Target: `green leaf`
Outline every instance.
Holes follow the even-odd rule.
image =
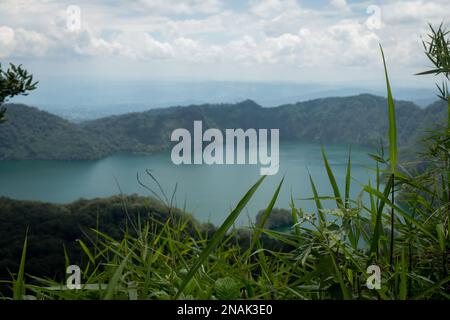
[[[230,277],[223,277],[225,278],[220,278],[215,281],[214,287],[216,294],[217,298],[220,300],[234,300],[240,298],[240,284],[234,279]]]
[[[24,241],[21,258],[17,278],[14,282],[13,289],[13,299],[16,300],[22,300],[25,294],[25,288],[24,273],[26,256],[27,248],[27,239],[28,229],[27,229]]]
[[[345,189],[345,206],[348,207],[350,199],[350,191],[351,173],[351,148],[350,146],[348,159],[347,166],[346,174]]]
[[[264,228],[268,218],[271,213],[274,206],[278,197],[281,187],[284,181],[284,177],[283,177],[278,186],[276,190],[264,212],[262,215],[260,224],[256,227],[253,240],[254,242],[258,238],[260,234],[262,229]],[[253,247],[253,246],[254,245],[250,246]]]
[[[368,192],[370,192],[377,196],[382,202],[383,205],[386,204],[392,208],[394,208],[397,213],[401,216],[408,222],[415,226],[432,239],[437,241],[437,239],[421,222],[416,219],[412,218],[410,214],[406,212],[401,208],[393,204],[388,198],[389,190],[386,195],[387,187],[387,185],[383,194],[377,191],[366,186],[364,189]],[[391,179],[388,181],[392,181],[392,177]],[[393,183],[389,183],[390,185]]]
[[[251,246],[252,249],[255,240],[258,239],[262,229],[263,229],[272,210],[275,204],[279,194],[282,185],[284,181],[284,177],[283,177],[276,190],[271,200],[262,215],[260,225],[258,225],[255,231],[253,238],[253,242]]]
[[[386,200],[389,195],[390,191],[393,186],[393,180],[391,175],[385,188],[383,194],[383,198],[378,191],[368,186],[364,188],[366,192],[373,195],[378,198],[379,202],[378,209],[377,207],[376,221],[373,232],[371,241],[370,252],[372,254],[378,252],[378,245],[381,234],[383,230],[382,225],[382,215],[384,207]]]
[[[441,223],[436,225],[436,229],[438,238],[441,251],[443,251],[444,252],[446,248],[445,241],[445,234],[444,225]]]
[[[283,177],[276,190],[270,202],[267,207],[262,216],[260,225],[256,227],[254,233],[252,242],[248,250],[248,252],[250,255],[256,242],[259,246],[259,239],[261,232],[264,227],[269,216],[275,204],[279,194],[282,185],[284,181],[284,177]],[[267,262],[264,254],[262,250],[259,250],[258,253],[259,260],[262,269],[267,278],[269,278],[269,271],[267,266]]]
[[[336,203],[339,208],[343,209],[344,207],[337,183],[333,173],[327,159],[324,148],[322,146],[322,155],[325,166],[330,183],[332,187],[335,198]]]
[[[323,212],[323,208],[315,185],[313,180],[310,174],[309,173],[309,178],[311,186],[313,193],[314,199],[318,212],[319,222],[321,223],[325,222],[325,217]]]
[[[434,284],[425,290],[421,290],[423,291],[413,299],[416,300],[423,300],[427,298],[432,295],[434,291],[440,290],[444,290],[443,287],[447,282],[450,282],[450,276],[449,276]]]
[[[95,260],[94,257],[87,246],[86,246],[82,240],[78,239],[76,241],[78,242],[83,250],[89,258],[90,261],[94,264],[95,264]]]
[[[398,154],[397,147],[397,131],[396,126],[395,107],[388,75],[384,53],[381,44],[380,48],[382,56],[385,74],[386,82],[388,103],[389,127],[388,134],[389,138],[390,158],[391,173],[395,173],[397,165]]]
[[[301,232],[300,227],[298,224],[299,223],[298,216],[294,201],[294,200],[291,194],[290,206],[291,208],[291,214],[293,221],[295,231],[296,235],[300,241]]]

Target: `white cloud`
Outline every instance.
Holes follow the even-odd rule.
[[[217,0],[140,0],[139,3],[143,5],[141,8],[142,11],[146,11],[150,10],[153,14],[182,14],[186,15],[199,14],[204,14],[215,13],[221,10],[222,6],[221,1]]]
[[[330,35],[331,47],[335,49],[331,51],[336,55],[335,57],[337,62],[342,64],[354,66],[357,65],[365,65],[370,64],[371,61],[378,63],[377,55],[379,54],[379,49],[378,44],[380,39],[376,33],[366,28],[365,24],[356,22],[351,20],[344,20],[327,29]]]
[[[350,10],[350,8],[347,3],[346,0],[331,0],[330,3],[333,7],[341,11],[342,12],[349,12]]]
[[[43,35],[37,32],[20,28],[15,30],[6,26],[0,27],[0,59],[12,55],[19,57],[26,57],[30,56],[35,57],[41,57],[45,55],[50,44],[50,41]]]
[[[253,0],[251,3],[251,12],[256,15],[260,17],[267,18],[280,13],[283,9],[283,2],[280,0]]]
[[[250,5],[250,11],[255,15],[261,18],[267,19],[276,17],[280,15],[288,13],[293,14],[297,14],[302,10],[297,0],[251,0]]]
[[[48,38],[42,34],[31,30],[27,30],[20,28],[16,30],[15,35],[16,46],[14,50],[19,55],[25,57],[31,55],[31,56],[42,57],[45,55],[48,49],[51,44]]]
[[[245,61],[248,63],[264,63],[273,64],[277,63],[290,64],[300,67],[311,67],[316,66],[329,67],[337,64],[342,65],[360,66],[369,64],[372,60],[377,64],[378,44],[379,39],[376,34],[366,28],[363,23],[354,22],[350,20],[343,20],[323,30],[311,30],[306,28],[302,28],[296,33],[285,33],[278,36],[265,38],[261,41],[257,41],[250,36],[246,36],[241,40],[234,43],[228,50],[232,55],[238,57],[238,61]]]
[[[93,61],[118,58],[139,63],[168,61],[173,67],[182,69],[187,64],[210,68],[220,64],[225,70],[242,66],[270,66],[274,68],[288,66],[292,70],[299,68],[326,68],[379,66],[379,55],[378,42],[382,43],[390,61],[396,66],[414,66],[423,65],[423,54],[420,45],[420,36],[426,29],[426,22],[440,22],[446,12],[450,12],[450,2],[441,0],[429,1],[418,0],[396,1],[381,1],[379,5],[381,9],[382,29],[370,30],[365,24],[367,15],[350,11],[350,5],[344,0],[331,0],[325,11],[312,8],[305,0],[300,7],[298,0],[249,0],[246,9],[234,9],[218,0],[139,0],[108,5],[107,1],[92,2],[85,0],[78,0],[82,13],[82,28],[77,32],[70,32],[66,26],[67,15],[65,10],[70,1],[36,0],[2,0],[0,7],[0,58],[11,60],[25,57],[38,61],[43,57],[50,59],[54,57],[70,62],[72,58],[85,57]]]
[[[145,59],[166,59],[170,58],[174,56],[174,50],[171,44],[166,42],[162,42],[158,41],[146,33],[145,38],[144,46],[145,50],[142,56]]]
[[[6,57],[10,55],[13,51],[15,43],[15,33],[13,29],[11,28],[6,26],[2,26],[1,28],[0,26],[0,58]]]
[[[382,14],[382,18],[386,20],[386,23],[393,25],[394,24],[416,24],[419,28],[420,24],[429,22],[438,23],[445,21],[448,17],[448,13],[450,12],[450,1],[434,1],[414,0],[412,1],[403,1],[389,2],[381,6]]]

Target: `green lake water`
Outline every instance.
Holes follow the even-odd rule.
[[[127,194],[137,193],[143,195],[150,195],[149,191],[138,184],[136,177],[137,173],[149,186],[156,190],[156,185],[145,175],[145,170],[149,169],[159,181],[169,196],[177,182],[176,205],[180,207],[186,206],[187,210],[201,221],[219,224],[258,178],[260,165],[174,165],[171,161],[169,151],[152,155],[117,155],[94,161],[0,161],[0,195],[23,200],[37,200],[61,203],[69,202],[81,198],[88,199],[122,193]],[[314,208],[312,201],[297,199],[310,197],[312,193],[308,178],[308,170],[314,179],[320,195],[326,196],[332,193],[321,156],[321,146],[317,144],[290,143],[280,145],[280,168],[277,175],[268,176],[239,219],[239,224],[248,224],[249,219],[253,220],[258,211],[267,206],[279,181],[285,176],[285,181],[276,206],[285,208],[289,208],[291,193],[297,205],[308,211]],[[369,176],[374,174],[371,169],[374,164],[367,155],[368,149],[352,147],[352,195],[355,196],[362,190],[358,183],[367,183]],[[348,154],[348,146],[325,146],[330,164],[341,187],[345,185],[345,176]]]

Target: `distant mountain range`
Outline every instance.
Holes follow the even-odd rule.
[[[323,98],[269,108],[264,108],[249,99],[235,104],[209,104],[171,107],[107,117],[75,124],[50,113],[20,104],[8,104],[8,121],[0,125],[0,159],[53,159],[64,160],[97,159],[111,154],[127,152],[134,153],[150,153],[161,150],[167,149],[171,146],[170,135],[175,128],[184,128],[192,130],[194,120],[202,120],[204,128],[256,128],[280,128],[280,141],[296,141],[351,144],[371,146],[378,145],[380,140],[385,141],[388,126],[387,119],[387,102],[385,98],[368,94],[362,94],[356,96]],[[396,101],[399,145],[406,146],[414,145],[427,129],[432,128],[447,117],[444,103],[436,102],[424,109],[409,101]]]
[[[386,90],[382,83],[368,84],[348,83],[337,86],[333,84],[320,83],[257,81],[229,81],[161,80],[125,80],[70,77],[45,77],[40,79],[38,90],[27,96],[14,97],[13,102],[36,106],[42,110],[50,112],[69,120],[78,122],[133,112],[140,112],[158,108],[164,108],[179,105],[233,103],[237,103],[249,98],[264,107],[272,107],[296,102],[329,97],[342,97],[351,96],[363,93],[385,96]],[[394,94],[397,99],[412,101],[423,108],[436,100],[436,93],[432,87],[406,87],[396,86]]]

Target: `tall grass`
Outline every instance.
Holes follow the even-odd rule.
[[[388,108],[389,130],[388,129],[389,151],[390,149],[389,156],[390,170],[392,182],[391,193],[391,200],[394,205],[395,183],[395,174],[397,166],[398,158],[397,143],[397,133],[395,111],[395,106],[388,74],[385,57],[382,46],[380,45],[381,54],[382,56],[385,75],[387,92]],[[390,242],[390,265],[391,269],[393,268],[394,250],[394,230],[395,226],[394,221],[395,215],[394,208],[392,205],[391,210],[391,222],[390,229],[391,227]]]

